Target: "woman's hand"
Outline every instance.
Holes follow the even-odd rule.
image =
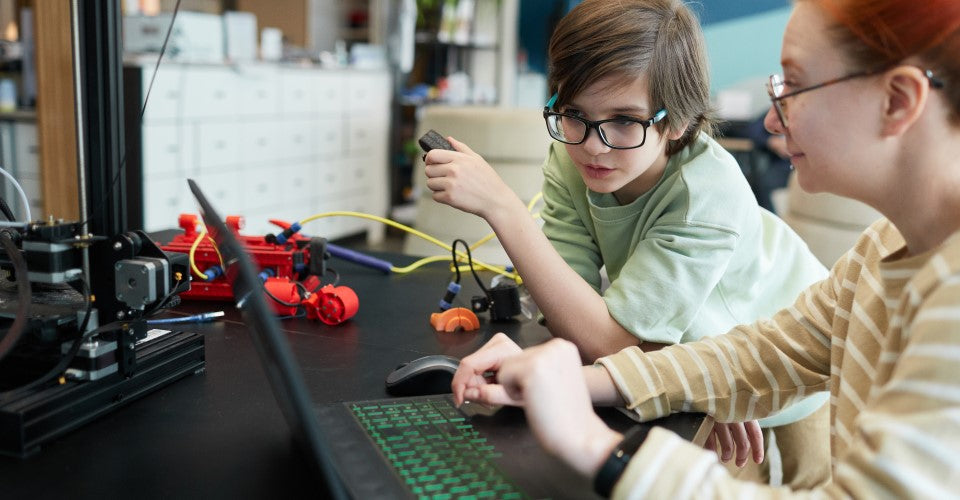
[[[575,345],[563,339],[553,339],[543,344],[527,349],[516,355],[504,359],[496,376],[496,380],[505,395],[512,401],[522,402],[528,422],[541,445],[550,453],[562,459],[588,478],[594,476],[610,452],[623,437],[611,429],[593,412],[590,394],[581,369],[580,355]]]
[[[507,405],[520,406],[522,402],[509,397],[504,391],[502,386],[493,381],[503,362],[507,359],[520,354],[522,350],[516,343],[503,333],[497,333],[493,338],[477,351],[461,360],[451,384],[455,404],[459,406],[466,400],[491,405]]]
[[[720,461],[725,462],[730,460],[735,454],[737,467],[742,467],[746,464],[748,453],[752,451],[752,457],[755,463],[762,463],[764,456],[764,438],[759,424],[756,420],[742,423],[723,423],[715,422],[714,426],[704,445],[707,450],[716,451],[718,446],[720,450]]]
[[[478,154],[473,151],[466,145],[448,136],[449,141],[456,151],[433,149],[424,156],[425,167],[424,171],[427,177],[426,185],[433,193],[432,197],[435,201],[446,204],[463,211],[477,215],[486,219],[501,208],[519,204],[525,210],[522,203],[516,195],[503,181],[490,165]]]

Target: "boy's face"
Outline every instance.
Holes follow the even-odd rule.
[[[597,193],[613,193],[621,205],[630,203],[653,187],[661,177],[667,162],[666,149],[669,137],[662,135],[654,125],[647,128],[645,142],[641,147],[633,149],[612,149],[605,144],[593,128],[583,143],[575,145],[565,144],[566,149],[588,188]],[[626,80],[621,77],[608,77],[594,83],[557,111],[579,115],[588,120],[594,121],[620,117],[642,120],[649,120],[659,109],[651,108],[646,77]]]

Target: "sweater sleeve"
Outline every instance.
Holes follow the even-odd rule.
[[[790,491],[787,487],[774,488],[733,479],[717,461],[715,453],[708,452],[663,429],[653,429],[647,440],[632,460],[613,492],[613,498],[851,498],[951,498],[960,490],[960,475],[956,472],[960,453],[960,387],[955,368],[960,359],[960,279],[945,284],[929,296],[911,324],[905,330],[906,345],[896,360],[891,378],[885,384],[874,386],[873,394],[857,418],[855,428],[835,431],[852,433],[853,439],[847,453],[836,459],[833,481],[810,491]]]
[[[772,416],[793,401],[815,392],[827,390],[830,374],[831,332],[838,282],[835,273],[833,278],[812,285],[799,296],[793,305],[779,312],[770,319],[761,320],[751,325],[742,325],[725,334],[690,343],[671,346],[656,352],[646,353],[632,347],[597,361],[609,371],[628,408],[636,411],[642,420],[649,420],[680,411],[704,412],[723,422],[738,422]]]

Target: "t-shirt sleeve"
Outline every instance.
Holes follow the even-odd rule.
[[[555,249],[565,262],[599,293],[601,285],[600,269],[603,265],[603,260],[598,246],[593,236],[584,224],[567,186],[556,167],[553,153],[551,153],[544,168],[543,200],[544,204],[541,215],[544,222],[543,231]]]

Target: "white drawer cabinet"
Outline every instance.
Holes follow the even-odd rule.
[[[32,218],[36,220],[44,218],[43,207],[42,176],[39,163],[37,128],[33,121],[10,121],[2,120],[0,126],[0,165],[17,180],[23,190],[29,204]],[[25,218],[25,211],[21,197],[12,184],[4,177],[0,182],[0,192],[18,220]]]
[[[327,70],[260,64],[232,67],[164,63],[150,98],[141,132],[143,226],[148,232],[176,226],[179,212],[197,212],[187,189],[186,178],[195,178],[222,214],[245,216],[247,233],[277,232],[268,219],[298,220],[325,211],[359,211],[385,217],[387,211],[388,155],[391,85],[386,71]],[[382,237],[384,227],[378,223],[351,217],[334,217],[312,222],[303,231],[308,234],[334,238],[364,231],[372,241]],[[144,80],[135,87],[145,91],[153,66],[127,68]]]
[[[184,149],[187,143],[183,127],[175,123],[147,123],[142,127],[143,147],[143,171],[146,176],[155,175],[171,175],[184,172],[186,158]]]

